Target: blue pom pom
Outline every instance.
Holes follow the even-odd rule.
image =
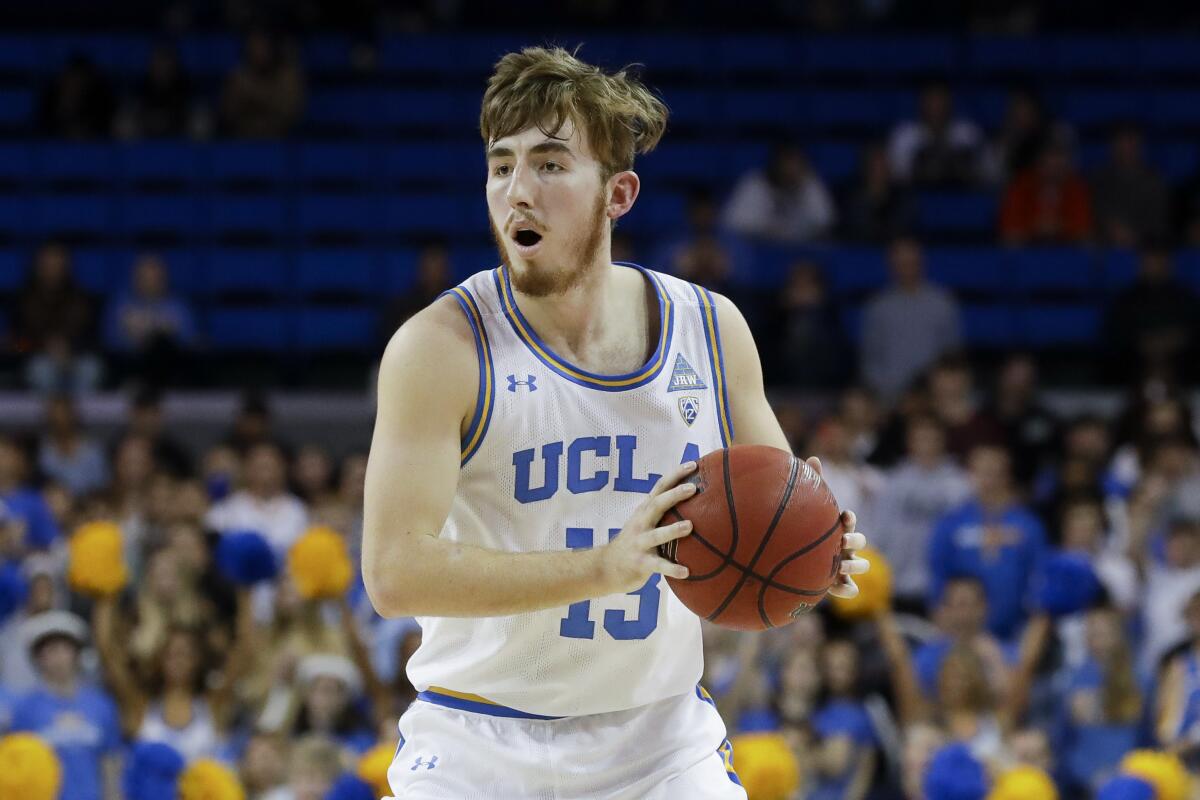
[[[1088,559],[1082,555],[1071,553],[1056,553],[1047,559],[1038,583],[1037,604],[1040,609],[1055,617],[1077,613],[1091,607],[1102,595],[1102,587]]]
[[[983,766],[971,754],[964,744],[953,744],[944,747],[935,754],[927,767],[924,779],[924,790],[927,800],[984,800],[987,790],[987,780]]]
[[[176,797],[178,779],[185,765],[183,757],[173,748],[166,744],[155,742],[139,742],[134,745],[126,763],[123,779],[124,794],[127,800],[158,800]]]
[[[326,795],[324,800],[376,800],[374,793],[370,785],[353,774],[345,773],[336,781]]]
[[[247,586],[258,582],[272,580],[278,575],[279,565],[272,548],[262,535],[254,531],[231,531],[221,537],[216,550],[216,562],[221,573],[228,579],[237,584]]]
[[[28,584],[17,563],[10,562],[0,565],[0,621],[4,620],[24,605],[28,591]]]
[[[1097,796],[1097,800],[1155,800],[1155,788],[1148,782],[1138,777],[1122,775],[1112,779],[1102,787]]]

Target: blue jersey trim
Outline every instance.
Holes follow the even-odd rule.
[[[729,412],[728,389],[725,368],[725,360],[721,342],[718,319],[714,301],[708,290],[692,284],[692,288],[700,304],[701,320],[708,352],[709,362],[715,384],[714,391],[716,399],[722,446],[728,448],[734,441],[734,430]]]
[[[479,309],[473,295],[462,285],[442,293],[451,295],[456,299],[464,313],[472,330],[476,346],[479,373],[477,399],[474,416],[460,442],[460,468],[465,465],[480,447],[491,420],[495,396],[494,367],[490,350],[490,346]]]
[[[730,781],[742,787],[742,783],[734,768],[732,744],[727,737],[716,750],[722,759],[726,774]],[[696,697],[716,709],[716,704],[709,692],[697,683],[695,690]]]
[[[674,306],[666,290],[653,272],[633,263],[613,262],[619,265],[637,269],[652,283],[659,301],[660,334],[656,351],[641,369],[624,375],[601,375],[580,369],[560,357],[545,344],[521,312],[513,295],[507,266],[502,266],[493,271],[493,277],[507,318],[515,333],[538,360],[558,375],[576,384],[601,391],[622,391],[637,388],[654,380],[661,372],[665,364],[673,336]]]
[[[458,710],[489,715],[498,717],[541,720],[550,720],[561,719],[561,717],[546,716],[529,713],[494,703],[468,699],[430,690],[418,693],[417,698],[426,702]]]

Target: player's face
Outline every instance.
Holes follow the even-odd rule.
[[[486,190],[491,228],[504,262],[509,266],[515,288],[526,295],[543,296],[560,293],[580,283],[587,274],[608,260],[610,233],[607,191],[599,162],[592,155],[583,132],[568,119],[553,138],[533,126],[492,143],[488,152],[488,174]]]

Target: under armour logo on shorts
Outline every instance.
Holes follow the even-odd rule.
[[[410,771],[415,771],[420,767],[424,767],[427,769],[431,769],[435,768],[438,758],[435,754],[428,762],[424,762],[422,757],[418,756]]]

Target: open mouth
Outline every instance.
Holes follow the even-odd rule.
[[[531,256],[539,249],[542,235],[536,231],[527,228],[523,228],[516,231],[512,238],[516,245],[517,252],[523,257],[527,257]]]

